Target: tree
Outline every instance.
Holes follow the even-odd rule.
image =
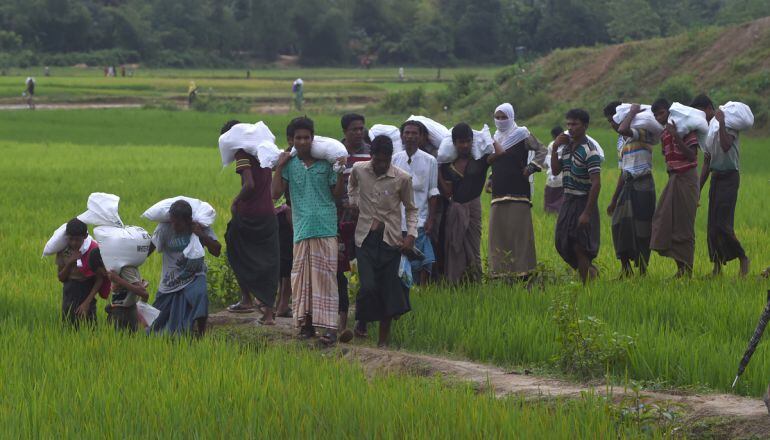
[[[642,39],[646,38],[655,37],[660,35],[660,18],[657,13],[653,10],[648,1],[644,0],[613,0],[609,6],[609,10],[611,19],[607,24],[607,31],[614,41],[621,42],[628,40]]]

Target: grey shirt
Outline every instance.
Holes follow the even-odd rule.
[[[167,293],[176,292],[183,289],[193,281],[198,275],[205,275],[207,269],[203,258],[189,259],[184,256],[183,251],[190,242],[192,234],[177,235],[169,223],[160,223],[153,233],[152,241],[158,251],[163,254],[161,279],[158,289],[158,293]],[[202,230],[209,237],[216,240],[216,236],[211,228],[207,227]]]
[[[705,150],[711,154],[710,169],[719,172],[739,170],[739,132],[729,128],[727,128],[727,133],[733,136],[734,139],[730,148],[726,153],[722,150],[718,132],[714,141],[706,145]]]

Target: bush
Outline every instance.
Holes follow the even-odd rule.
[[[414,112],[427,106],[427,95],[422,87],[414,89],[388,93],[383,100],[381,106],[384,111],[391,113],[401,113]]]
[[[555,300],[551,308],[552,318],[558,329],[558,339],[561,349],[554,359],[561,370],[569,374],[573,374],[582,379],[587,379],[598,376],[607,371],[628,361],[628,356],[635,343],[632,337],[612,332],[606,328],[606,324],[597,318],[589,316],[580,319],[577,304],[578,289],[574,288]]]
[[[240,298],[240,289],[233,271],[226,257],[207,260],[208,271],[207,274],[208,294],[211,301],[214,305],[223,306],[237,302]]]
[[[681,75],[672,77],[666,80],[661,86],[658,93],[660,97],[667,99],[670,102],[679,102],[688,106],[693,98],[692,91],[695,87],[693,78],[688,75]]]

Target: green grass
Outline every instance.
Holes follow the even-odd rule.
[[[61,289],[52,260],[40,258],[41,249],[55,227],[84,210],[89,193],[103,191],[121,195],[120,213],[125,222],[151,229],[155,226],[139,217],[146,208],[162,198],[183,194],[210,201],[220,214],[213,228],[221,238],[229,217],[227,208],[240,185],[232,169],[222,170],[215,144],[224,115],[142,110],[5,112],[0,123],[0,170],[5,188],[0,219],[0,241],[7,250],[0,275],[0,347],[6,355],[0,359],[0,368],[10,380],[0,381],[0,420],[13,437],[82,429],[90,437],[117,415],[114,437],[126,432],[145,436],[149,429],[182,429],[179,434],[257,431],[263,426],[278,426],[280,436],[295,436],[312,426],[324,426],[325,433],[345,436],[371,433],[371,417],[391,417],[383,407],[395,382],[407,384],[392,407],[431,408],[429,423],[415,423],[405,415],[386,436],[412,436],[445,429],[462,433],[466,415],[483,426],[505,426],[518,431],[517,422],[495,419],[495,410],[511,418],[513,402],[491,403],[462,391],[440,392],[429,384],[396,378],[364,382],[358,369],[327,362],[309,353],[246,352],[215,339],[188,346],[157,338],[126,338],[109,332],[62,334],[58,326]],[[754,263],[753,278],[737,280],[733,264],[720,281],[703,280],[709,269],[704,235],[707,204],[705,194],[698,212],[695,280],[673,282],[674,263],[654,255],[647,280],[613,281],[619,268],[612,251],[608,217],[602,216],[601,280],[580,293],[580,313],[600,317],[613,330],[634,336],[636,344],[628,366],[613,373],[666,386],[705,387],[727,391],[764,301],[767,284],[755,276],[769,261],[767,174],[764,165],[770,152],[767,139],[742,139],[742,183],[735,227]],[[463,290],[415,289],[412,295],[413,311],[395,324],[395,346],[470,358],[502,365],[523,365],[550,368],[550,359],[559,352],[547,307],[567,286],[549,285],[545,291],[529,293],[518,287],[487,284]],[[558,272],[567,272],[552,246],[554,218],[542,213],[543,176],[538,175],[533,216],[539,260]],[[770,359],[766,344],[761,344],[736,392],[757,397],[764,390]],[[610,131],[595,128],[590,132],[605,145],[608,159],[604,167],[601,207],[606,206],[618,175]],[[294,371],[343,372],[344,380],[330,379],[312,390],[321,396],[317,405],[307,405],[295,392],[308,386]],[[595,409],[580,409],[580,403],[564,409],[564,419],[581,421],[614,438]],[[266,413],[265,404],[285,405],[267,415],[269,423],[256,426],[232,422],[245,414]],[[319,135],[340,136],[337,115],[316,116]],[[142,407],[135,386],[142,378],[163,396]],[[160,259],[154,255],[140,269],[152,286],[158,286]],[[251,117],[243,120],[265,119],[280,139],[289,116]],[[656,154],[658,192],[665,183],[660,154]],[[456,424],[441,418],[458,412],[452,402],[465,408]],[[264,396],[259,380],[263,379],[281,393]],[[319,416],[302,415],[300,423],[284,414],[301,414],[302,404]],[[401,118],[371,116],[368,123],[395,122]],[[113,410],[115,401],[128,402],[128,414]],[[194,420],[188,432],[179,419],[189,413]],[[560,418],[550,408],[541,408],[555,424]],[[327,413],[342,404],[341,417]],[[255,368],[264,356],[266,369]],[[331,392],[339,387],[344,399]],[[542,423],[533,414],[531,425]],[[200,409],[218,404],[212,412]],[[534,130],[543,140],[544,130]],[[251,383],[245,377],[260,377]]]
[[[184,99],[187,95],[189,81],[194,80],[199,88],[199,93],[223,97],[239,97],[259,102],[291,98],[292,81],[301,76],[305,82],[305,98],[310,101],[329,100],[374,100],[394,91],[421,87],[427,91],[441,91],[447,82],[459,74],[475,73],[481,81],[491,79],[498,68],[491,67],[443,69],[441,79],[437,81],[435,69],[418,68],[406,70],[406,82],[399,81],[396,68],[380,68],[371,70],[334,68],[322,69],[254,69],[250,79],[245,79],[245,70],[195,70],[165,69],[137,70],[134,77],[105,78],[100,69],[56,68],[50,77],[43,76],[40,68],[23,70],[13,69],[8,72],[9,76],[0,77],[0,100],[10,101],[21,97],[26,76],[35,76],[37,82],[36,99],[41,102],[116,100]]]
[[[218,336],[196,341],[127,336],[102,328],[95,331],[68,332],[51,323],[30,326],[20,317],[1,320],[0,347],[6,355],[0,359],[4,380],[0,382],[0,421],[4,438],[287,438],[565,438],[636,438],[644,433],[629,423],[620,423],[599,398],[588,396],[581,400],[526,403],[518,398],[498,399],[491,393],[477,394],[470,386],[458,385],[449,386],[438,379],[423,379],[391,375],[368,377],[360,367],[347,361],[294,347],[243,346]],[[662,438],[660,433],[652,432],[650,438]]]

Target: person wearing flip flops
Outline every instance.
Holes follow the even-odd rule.
[[[262,168],[258,159],[242,150],[238,150],[235,155],[236,163],[236,172],[241,176],[241,188],[231,205],[232,219],[228,224],[225,236],[228,260],[234,272],[241,291],[241,301],[228,307],[228,311],[235,313],[249,313],[255,310],[252,294],[259,302],[262,315],[259,321],[264,325],[274,325],[273,306],[279,282],[279,229],[272,198],[272,173],[270,168]],[[221,129],[222,135],[241,122],[233,120],[227,122]]]
[[[306,116],[292,119],[294,136],[293,140],[296,156],[284,151],[280,156],[272,180],[272,197],[277,200],[289,190],[291,194],[294,237],[294,259],[291,273],[293,318],[295,326],[300,329],[299,338],[315,337],[317,327],[325,332],[319,341],[326,345],[337,343],[337,332],[339,317],[339,304],[337,280],[338,245],[337,234],[337,213],[335,201],[345,189],[342,171],[336,172],[329,162],[311,157],[311,147],[314,137],[314,122]],[[338,162],[344,171],[345,158],[341,158]]]
[[[356,301],[356,336],[366,336],[366,323],[379,321],[379,347],[388,346],[391,322],[411,310],[408,288],[403,285],[399,275],[401,256],[419,254],[415,248],[415,240],[418,234],[418,208],[415,203],[411,175],[391,163],[393,152],[392,140],[386,136],[378,136],[372,141],[371,152],[372,160],[354,164],[348,183],[349,204],[358,207],[359,215],[355,233],[356,255],[360,284],[360,288]],[[401,206],[404,206],[406,234],[402,235],[402,225]]]

